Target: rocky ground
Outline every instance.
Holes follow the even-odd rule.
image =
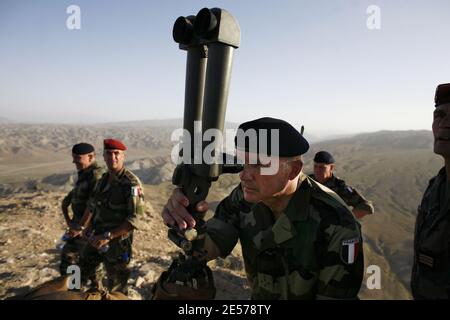
[[[0,199],[0,299],[24,293],[40,284],[59,276],[58,268],[59,262],[59,251],[57,247],[65,229],[64,222],[59,208],[64,192],[42,192],[11,194]],[[142,217],[143,228],[135,232],[134,245],[134,258],[131,264],[132,274],[130,280],[130,299],[147,299],[151,297],[150,289],[159,276],[170,264],[172,257],[176,256],[178,251],[177,247],[167,240],[167,229],[162,223],[159,216],[159,202],[155,201],[155,209],[147,202],[145,216]],[[249,299],[249,293],[238,248],[231,256],[224,260],[220,259],[209,263],[214,273],[217,290],[217,299]],[[154,194],[150,197],[158,197],[158,194]]]

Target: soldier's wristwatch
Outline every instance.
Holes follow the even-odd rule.
[[[110,231],[108,231],[103,234],[104,239],[111,240],[112,240],[112,235]]]

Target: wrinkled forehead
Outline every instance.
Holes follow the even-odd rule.
[[[278,157],[274,156],[268,156],[264,154],[259,153],[253,153],[244,151],[237,149],[236,150],[236,156],[238,163],[243,164],[267,164],[271,163],[280,162],[283,158]]]
[[[110,154],[110,155],[114,154],[116,155],[123,154],[123,151],[118,149],[105,149],[104,152],[104,154]]]

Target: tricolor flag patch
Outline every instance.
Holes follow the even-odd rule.
[[[350,239],[342,241],[341,252],[341,258],[344,263],[348,264],[352,264],[356,261],[358,254],[358,250],[359,238],[352,238],[354,239]]]
[[[133,186],[131,190],[132,196],[137,197],[139,197],[142,193],[141,187],[139,186]]]

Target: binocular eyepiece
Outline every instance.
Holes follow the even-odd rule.
[[[180,44],[180,49],[184,46],[196,46],[212,42],[220,42],[237,48],[240,43],[240,29],[237,20],[225,10],[218,8],[203,8],[198,12],[196,16],[191,15],[186,17],[182,16],[176,20],[173,29],[173,38],[175,42]]]

